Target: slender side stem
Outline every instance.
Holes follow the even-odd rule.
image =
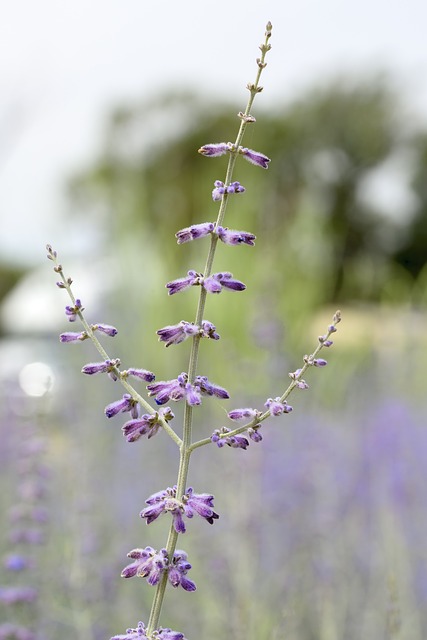
[[[157,412],[134,388],[127,380],[125,375],[118,367],[114,367],[113,370],[122,385],[131,396],[136,401],[151,415]],[[81,310],[77,310],[77,314],[88,337],[104,360],[112,360],[97,337]],[[61,277],[65,288],[73,305],[76,306],[76,299],[67,278],[65,276],[61,267],[56,258],[52,258],[56,267],[56,271]],[[182,440],[167,422],[160,414],[158,419],[163,429],[179,447],[182,445]]]
[[[299,372],[293,379],[280,398],[280,402],[284,402],[297,386],[299,380],[301,380],[308,367],[313,366],[313,361],[324,346],[323,341],[318,344],[316,348],[310,356],[304,358],[304,363]],[[231,437],[247,431],[248,429],[253,428],[271,416],[271,411],[268,410],[254,417],[251,421],[242,426],[228,432],[226,436]],[[340,312],[338,310],[334,316],[333,322],[329,327],[328,331],[325,335],[325,340],[328,340],[331,335],[335,332],[335,327],[341,320]],[[191,444],[190,449],[190,454],[196,449],[211,443],[211,438],[204,438]]]

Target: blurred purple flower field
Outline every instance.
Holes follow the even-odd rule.
[[[372,408],[353,402],[343,410],[294,411],[263,428],[263,442],[251,444],[247,451],[208,446],[195,458],[191,481],[202,491],[213,491],[220,518],[212,528],[195,520],[187,534],[194,581],[202,586],[193,594],[181,594],[168,604],[168,622],[178,628],[185,621],[188,637],[198,637],[201,626],[205,637],[216,637],[223,623],[223,611],[230,612],[229,637],[246,638],[243,629],[252,629],[250,637],[297,640],[330,639],[426,638],[427,631],[427,555],[424,548],[427,535],[427,432],[422,412],[412,403],[386,398]],[[4,398],[1,425],[2,512],[4,516],[1,539],[0,622],[26,626],[42,638],[104,638],[127,623],[136,609],[142,618],[149,605],[150,589],[142,580],[140,589],[131,588],[120,576],[129,548],[150,545],[157,534],[151,528],[168,526],[160,519],[147,529],[137,515],[149,494],[174,478],[175,461],[159,472],[156,459],[165,442],[162,436],[130,445],[120,437],[120,429],[86,415],[77,421],[71,415],[59,417],[39,406]],[[27,533],[35,528],[44,532],[37,545],[31,536],[16,537],[16,513],[27,508]],[[7,596],[17,589],[33,589],[37,596],[20,604]],[[12,556],[32,559],[13,571]],[[31,523],[42,508],[52,518]],[[9,626],[0,637],[13,638]],[[41,454],[44,465],[36,463]]]

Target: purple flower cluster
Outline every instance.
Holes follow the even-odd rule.
[[[230,142],[226,143],[223,142],[219,143],[211,143],[203,146],[197,151],[202,155],[209,157],[219,157],[229,152],[241,154],[248,161],[253,164],[261,167],[267,169],[270,159],[262,153],[240,146],[236,150],[236,146]]]
[[[216,180],[214,183],[214,188],[212,192],[212,198],[215,202],[221,200],[224,195],[227,194],[241,193],[245,192],[246,188],[239,183],[241,182],[235,181],[229,185],[225,185],[221,180]]]
[[[2,624],[0,624],[0,639],[16,638],[23,640],[34,640],[35,635],[34,629],[27,626],[34,619],[39,597],[39,587],[40,576],[32,575],[33,571],[38,569],[38,561],[39,553],[32,552],[32,546],[44,544],[46,538],[44,526],[50,516],[44,504],[47,494],[47,484],[49,472],[44,463],[43,457],[46,449],[46,443],[40,433],[38,424],[34,421],[21,421],[14,435],[16,442],[12,442],[14,470],[17,474],[14,483],[14,505],[8,510],[4,528],[6,533],[6,521],[10,526],[8,536],[10,547],[1,562],[4,573],[8,573],[6,584],[0,584],[0,607],[2,611]]]
[[[293,410],[292,406],[288,405],[286,401],[281,401],[280,397],[276,397],[275,399],[270,398],[266,401],[264,406],[270,411],[271,416],[276,416],[280,415],[284,413],[289,413]]]
[[[246,289],[246,285],[238,280],[233,279],[233,275],[229,272],[221,272],[205,277],[200,273],[193,270],[189,270],[186,277],[181,278],[168,282],[166,285],[169,295],[171,295],[185,290],[192,286],[202,286],[209,293],[220,293],[223,288],[233,291],[242,291]]]
[[[164,572],[168,572],[168,579],[174,588],[180,586],[187,591],[196,591],[196,584],[185,576],[191,568],[191,564],[187,560],[187,554],[181,550],[176,550],[173,555],[172,562],[169,564],[168,551],[164,548],[158,551],[149,546],[144,549],[135,549],[126,554],[134,561],[123,569],[121,576],[125,578],[130,578],[135,576],[146,578],[148,584],[154,586],[158,584]]]
[[[84,307],[83,307],[80,299],[76,299],[75,304],[72,306],[67,305],[65,308],[65,313],[69,321],[72,322],[76,321],[77,318],[79,313],[81,313],[84,309]]]
[[[152,414],[145,414],[138,418],[131,419],[122,426],[122,432],[128,442],[135,442],[142,436],[147,435],[148,440],[149,439],[154,436],[162,425],[161,419],[162,419],[168,422],[174,418],[174,414],[168,406]]]
[[[230,436],[228,435],[231,431],[228,427],[223,427],[220,429],[216,429],[211,437],[211,441],[221,448],[225,445],[227,445],[232,448],[240,448],[246,450],[249,445],[249,441],[243,436],[238,434]]]
[[[196,376],[193,385],[188,380],[188,373],[182,372],[176,379],[156,382],[147,386],[148,391],[150,396],[154,396],[156,404],[162,405],[170,400],[174,401],[178,401],[184,398],[190,406],[200,405],[202,396],[215,396],[221,399],[228,399],[230,394],[223,388],[210,382],[206,376]]]
[[[221,337],[219,335],[216,331],[216,327],[210,321],[203,320],[200,327],[192,323],[183,320],[178,323],[179,324],[167,326],[157,331],[159,337],[159,341],[167,343],[164,345],[167,347],[173,344],[179,344],[189,338],[197,335],[201,337],[217,340]]]
[[[179,632],[171,630],[170,628],[164,628],[160,627],[153,632],[150,636],[147,636],[147,631],[143,622],[139,622],[137,628],[131,628],[127,629],[125,634],[116,635],[110,639],[113,640],[186,640],[183,634]]]
[[[204,237],[210,234],[216,235],[220,240],[226,244],[231,245],[246,244],[250,246],[254,246],[256,237],[251,233],[243,231],[231,230],[218,224],[216,230],[214,223],[207,222],[194,225],[190,227],[182,229],[175,234],[179,245],[190,241]]]
[[[214,520],[220,517],[213,509],[213,504],[214,496],[209,494],[195,494],[190,486],[180,500],[176,496],[177,486],[156,492],[146,500],[147,507],[141,511],[140,517],[145,519],[148,525],[155,520],[163,513],[170,512],[172,516],[174,528],[177,533],[185,533],[186,529],[184,521],[182,516],[184,515],[188,518],[192,518],[195,513],[205,519],[208,523],[213,524]]]

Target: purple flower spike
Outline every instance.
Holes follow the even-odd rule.
[[[105,413],[108,418],[115,416],[119,413],[129,411],[132,417],[136,419],[138,416],[138,404],[136,400],[134,400],[130,394],[124,394],[121,399],[108,405],[105,409]]]
[[[159,341],[165,342],[167,347],[173,344],[179,344],[191,336],[197,335],[201,332],[200,328],[192,323],[182,320],[176,325],[168,326],[155,332],[159,335]]]
[[[270,159],[263,154],[244,147],[239,147],[239,153],[243,155],[243,157],[251,163],[255,165],[259,166],[267,170],[269,165]]]
[[[281,402],[279,397],[274,399],[270,398],[266,401],[264,406],[269,409],[272,416],[277,416],[283,413],[289,413],[292,411],[292,407],[285,402],[287,401]]]
[[[254,418],[255,416],[259,416],[259,412],[255,409],[251,408],[242,408],[244,409],[239,409],[233,410],[228,413],[228,417],[232,420],[236,420]]]
[[[61,343],[69,343],[82,341],[88,338],[86,331],[81,331],[83,332],[67,332],[60,334],[59,338]]]
[[[250,246],[254,246],[256,237],[255,235],[244,231],[240,231],[230,230],[221,226],[218,226],[216,232],[220,240],[226,244],[233,245],[246,244]]]
[[[90,363],[84,366],[81,371],[85,374],[89,375],[93,375],[99,373],[107,373],[115,382],[118,378],[116,373],[116,369],[120,366],[120,359],[115,359],[113,360],[106,360],[105,362],[97,363]]]
[[[187,554],[181,550],[175,550],[172,561],[168,568],[168,578],[173,587],[181,586],[185,590],[191,592],[196,590],[196,584],[185,576],[190,568],[191,570],[191,565],[187,560]]]
[[[95,331],[97,330],[111,337],[112,337],[116,336],[118,332],[116,328],[110,325],[98,323],[91,325],[92,330]]]
[[[125,371],[121,372],[125,377],[130,376],[134,377],[138,379],[143,380],[147,382],[152,382],[155,378],[155,374],[150,371],[143,369],[130,368]]]
[[[246,289],[246,285],[238,280],[233,279],[231,272],[225,272],[223,273],[219,273],[213,274],[207,278],[203,279],[203,286],[207,292],[212,293],[220,293],[223,287],[228,289],[232,291],[242,291]]]
[[[209,157],[218,157],[223,155],[227,153],[230,148],[229,143],[222,142],[220,143],[215,143],[207,144],[201,147],[198,151],[199,154]]]
[[[177,239],[178,244],[181,244],[204,237],[210,234],[213,231],[215,224],[210,222],[205,222],[207,223],[196,224],[178,231],[175,235]]]
[[[65,309],[65,313],[68,318],[69,322],[74,322],[77,318],[78,317],[78,313],[84,310],[81,303],[80,299],[76,299],[75,304],[74,306],[66,306]]]
[[[189,270],[186,277],[175,280],[167,283],[165,287],[169,290],[168,292],[170,296],[176,293],[187,289],[191,286],[196,284],[200,284],[201,275],[192,270]]]

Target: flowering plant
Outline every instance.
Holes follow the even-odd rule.
[[[272,26],[268,22],[264,43],[260,45],[261,57],[257,59],[258,70],[255,81],[246,85],[250,95],[245,111],[238,114],[240,125],[235,142],[208,143],[199,148],[200,155],[213,158],[228,154],[229,160],[224,181],[215,180],[211,198],[220,203],[216,221],[197,223],[175,233],[179,245],[206,237],[211,240],[203,273],[190,269],[187,274],[166,284],[170,296],[195,286],[199,287],[199,299],[194,321],[181,320],[178,324],[164,327],[157,331],[158,339],[168,347],[189,340],[191,344],[188,369],[170,380],[156,381],[153,373],[143,368],[122,369],[119,358],[111,358],[98,338],[99,333],[113,338],[118,332],[112,325],[100,323],[90,324],[86,319],[81,300],[73,295],[71,278],[66,277],[55,250],[47,244],[48,257],[54,264],[54,271],[61,277],[57,285],[68,293],[72,304],[66,306],[65,313],[70,323],[80,319],[82,331],[61,333],[60,340],[65,343],[80,342],[90,339],[101,356],[102,361],[83,365],[82,372],[87,375],[105,373],[124,387],[125,394],[104,408],[107,418],[129,414],[122,428],[123,435],[130,444],[146,436],[148,440],[162,430],[173,440],[179,451],[179,471],[175,484],[150,496],[140,514],[147,525],[164,514],[171,519],[169,533],[165,546],[158,550],[150,546],[131,550],[128,555],[131,561],[122,571],[123,578],[142,577],[155,589],[148,623],[139,622],[136,628],[128,628],[125,634],[114,636],[114,640],[141,638],[161,640],[185,640],[182,633],[159,626],[167,583],[192,593],[197,585],[186,575],[191,568],[186,551],[177,549],[178,543],[194,515],[199,516],[212,526],[219,517],[214,506],[214,496],[209,493],[199,493],[186,485],[191,455],[200,447],[215,444],[220,447],[247,449],[250,440],[257,443],[262,440],[261,427],[265,419],[292,412],[292,407],[286,402],[293,389],[303,390],[309,388],[303,377],[309,367],[324,367],[327,361],[317,356],[321,350],[332,345],[331,337],[341,318],[337,311],[325,334],[319,337],[317,346],[313,353],[304,357],[301,367],[289,374],[291,381],[281,395],[266,400],[263,410],[249,407],[231,410],[227,413],[232,425],[219,427],[210,435],[198,440],[193,440],[193,421],[196,409],[207,395],[222,400],[230,398],[227,390],[198,373],[198,356],[203,338],[218,341],[220,337],[214,324],[204,318],[208,294],[245,291],[246,285],[228,272],[212,272],[218,240],[230,246],[244,245],[255,246],[255,234],[246,231],[234,230],[224,226],[224,217],[231,196],[245,193],[245,188],[233,176],[235,165],[240,156],[257,166],[268,170],[270,159],[264,154],[242,146],[243,137],[248,126],[255,122],[251,109],[255,96],[263,90],[259,83],[262,72],[266,65],[265,58],[271,47],[269,43]],[[167,403],[184,402],[184,414],[181,432],[171,426],[175,414]],[[129,378],[147,382],[147,396],[154,398],[156,408],[130,383]]]

